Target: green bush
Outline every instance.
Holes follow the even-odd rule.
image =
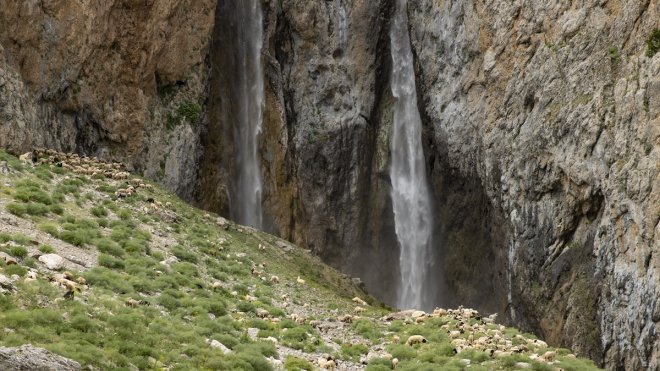
[[[56,225],[52,223],[41,223],[37,225],[38,229],[47,233],[55,237],[59,237],[59,233],[57,225]]]
[[[351,360],[357,362],[361,356],[368,353],[368,347],[363,344],[342,344],[341,349],[342,358]]]
[[[175,245],[171,250],[172,254],[173,254],[178,258],[183,261],[189,262],[192,263],[197,263],[198,259],[196,255],[195,254],[184,247],[180,245]]]
[[[95,267],[84,274],[84,277],[90,286],[96,286],[108,289],[120,294],[124,294],[133,292],[133,288],[127,281],[126,276],[120,274],[104,267]]]
[[[27,213],[27,209],[25,205],[21,204],[13,203],[11,203],[6,205],[6,207],[7,211],[14,215],[21,217]]]
[[[99,218],[108,216],[108,212],[107,211],[103,206],[99,205],[91,208],[90,211],[95,217]]]
[[[411,347],[406,345],[400,344],[393,344],[388,347],[389,352],[394,358],[398,358],[400,360],[406,360],[410,359],[415,358],[417,354],[415,350]]]
[[[93,242],[97,247],[100,252],[111,255],[117,257],[122,257],[124,254],[124,250],[115,242],[106,238],[101,238],[103,239],[98,239]]]
[[[246,301],[240,301],[236,306],[237,310],[246,313],[251,312],[255,312],[256,308],[253,303]]]
[[[161,305],[167,309],[171,311],[176,309],[180,307],[181,303],[178,299],[171,295],[167,293],[162,293],[157,299],[157,303]]]
[[[50,210],[49,206],[40,203],[34,203],[30,202],[25,205],[26,209],[26,213],[33,216],[42,216],[48,214],[49,210]],[[50,207],[52,208],[53,206],[52,204]],[[59,209],[63,212],[61,208]]]
[[[64,210],[62,206],[58,204],[53,204],[49,206],[49,211],[54,214],[61,215],[64,213]]]
[[[46,205],[52,204],[52,200],[50,196],[45,192],[41,188],[40,184],[30,180],[22,180],[15,183],[16,191],[14,194],[14,199],[25,203],[32,202],[40,203]]]
[[[353,323],[352,328],[358,333],[364,337],[373,341],[379,340],[382,336],[382,333],[378,328],[376,324],[369,320],[365,319],[360,319]]]
[[[121,260],[114,257],[110,255],[104,254],[100,254],[98,258],[98,264],[101,266],[112,269],[122,269],[124,268],[124,264]]]
[[[39,247],[39,251],[45,254],[54,253],[55,251],[55,250],[52,246],[48,245],[42,245]]]
[[[315,369],[312,364],[306,360],[292,356],[287,356],[284,362],[284,366],[287,371],[300,371],[304,370],[311,371]]]
[[[27,256],[28,252],[26,248],[22,246],[14,246],[9,249],[9,252],[12,256],[23,259]]]

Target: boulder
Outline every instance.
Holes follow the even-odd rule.
[[[60,356],[42,348],[38,348],[28,344],[20,347],[14,347],[10,348],[4,347],[0,347],[0,370],[7,371],[23,371],[27,370],[34,371],[76,371],[81,370],[81,365],[77,362]]]
[[[59,270],[63,268],[64,267],[65,259],[60,256],[56,254],[46,254],[39,257],[39,261],[43,263],[48,269],[53,270]]]

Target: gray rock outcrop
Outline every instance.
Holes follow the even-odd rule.
[[[16,348],[0,347],[0,369],[6,371],[78,371],[82,368],[79,363],[69,359],[62,357],[42,348],[38,348],[28,344]]]

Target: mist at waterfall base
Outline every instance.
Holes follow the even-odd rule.
[[[392,62],[391,89],[395,99],[391,148],[392,160],[390,175],[392,186],[392,199],[396,234],[400,250],[400,282],[396,305],[400,308],[432,309],[433,305],[428,270],[432,255],[430,250],[433,230],[431,202],[422,143],[422,125],[417,103],[415,79],[408,27],[408,20],[406,10],[406,0],[397,0],[396,8],[390,31]]]
[[[263,228],[262,191],[262,181],[260,159],[258,153],[258,143],[263,117],[264,95],[264,77],[261,56],[263,44],[263,17],[260,0],[234,0],[236,13],[235,22],[237,40],[235,54],[236,61],[235,101],[236,119],[234,123],[235,153],[235,181],[233,187],[233,194],[230,198],[230,209],[232,219],[239,223],[261,229]]]

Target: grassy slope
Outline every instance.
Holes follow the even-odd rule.
[[[266,357],[283,360],[287,369],[311,369],[311,363],[320,353],[333,353],[345,368],[363,368],[357,361],[368,352],[382,355],[387,350],[401,361],[397,370],[465,369],[469,359],[470,369],[512,369],[516,362],[529,362],[534,369],[551,370],[555,368],[529,360],[529,353],[493,359],[482,352],[471,351],[454,355],[445,326],[453,329],[457,322],[448,318],[436,318],[421,324],[388,323],[378,319],[388,312],[385,308],[372,307],[351,325],[335,322],[331,319],[352,311],[355,305],[349,299],[361,294],[346,278],[300,248],[283,249],[281,241],[272,236],[233,224],[226,230],[216,225],[216,217],[194,208],[159,188],[141,189],[132,197],[117,199],[114,194],[123,182],[100,177],[90,178],[45,165],[35,168],[22,166],[16,158],[0,152],[0,160],[8,160],[13,171],[8,175],[0,175],[0,241],[0,250],[17,258],[19,265],[4,265],[0,259],[0,274],[25,276],[29,270],[39,271],[37,280],[15,280],[12,291],[0,296],[0,345],[13,346],[30,343],[100,369],[222,369],[266,370],[272,367]],[[37,251],[58,253],[65,257],[78,256],[94,257],[89,262],[79,261],[72,275],[84,277],[87,283],[73,301],[64,299],[65,290],[48,281],[54,275],[32,257]],[[589,361],[560,356],[557,366],[567,370],[594,369]],[[391,342],[394,334],[405,340],[411,334],[423,334],[430,342],[412,347]],[[375,357],[366,369],[390,370],[389,360]],[[320,332],[309,324],[313,319],[336,327],[336,332]],[[207,339],[216,339],[234,351],[226,355],[208,345]],[[262,278],[252,275],[250,269],[264,262]],[[288,318],[293,313],[303,315],[307,321],[301,325]],[[180,260],[167,267],[159,262],[174,255]],[[257,318],[261,308],[267,310],[272,320]],[[248,336],[248,328],[260,329],[256,338]],[[507,328],[506,336],[513,339],[517,332]],[[277,338],[278,344],[262,340],[267,337]],[[279,276],[279,283],[270,282],[271,275]],[[139,305],[126,305],[129,300],[141,301]],[[296,283],[297,275],[306,280],[304,284]],[[164,206],[154,207],[151,198]]]

